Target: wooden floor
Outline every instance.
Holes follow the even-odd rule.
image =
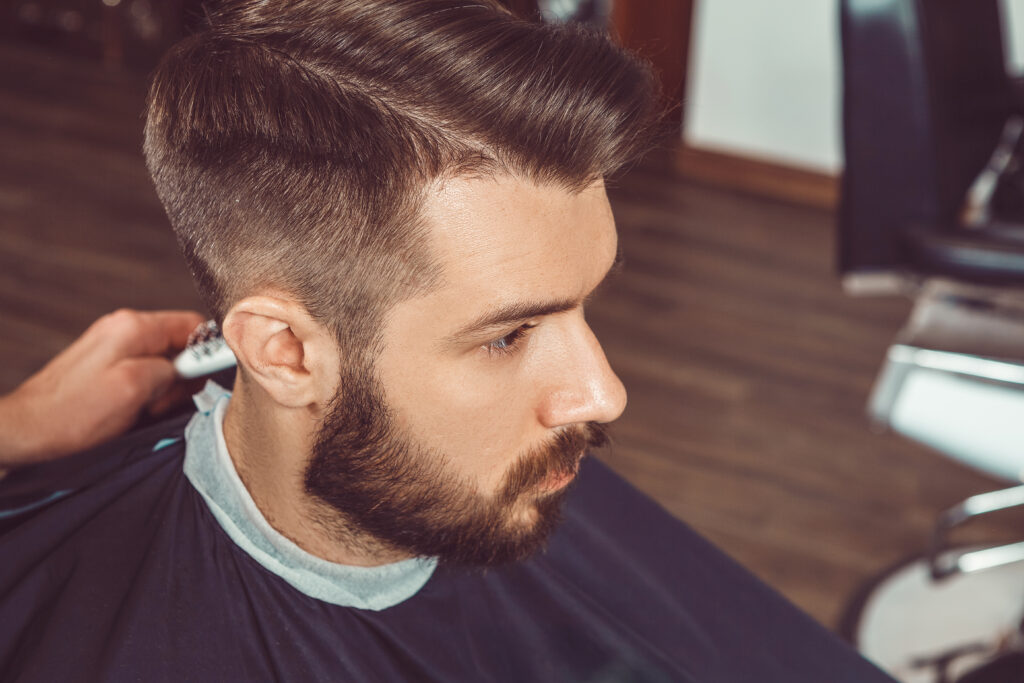
[[[630,407],[615,429],[616,445],[607,459],[618,471],[828,626],[834,626],[844,603],[859,584],[887,565],[921,550],[937,511],[963,498],[1001,485],[897,437],[871,433],[864,416],[865,400],[888,343],[910,309],[902,299],[850,299],[841,294],[833,267],[833,218],[829,213],[697,187],[675,177],[668,162],[656,158],[621,179],[612,193],[628,269],[589,310],[589,319],[630,392]],[[140,156],[142,81],[136,76],[108,73],[41,52],[0,44],[0,218],[0,347],[6,360],[0,368],[0,392],[9,390],[80,333],[93,318],[120,306],[154,308],[199,306],[147,176]],[[1011,521],[979,531],[985,535],[1012,534]]]

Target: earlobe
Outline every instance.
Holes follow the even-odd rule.
[[[324,386],[330,371],[328,359],[335,354],[329,347],[334,342],[323,326],[313,320],[304,306],[290,299],[270,296],[252,296],[237,302],[226,315],[222,326],[226,341],[235,354],[241,367],[275,402],[289,408],[303,408],[330,398],[334,393],[327,393]]]

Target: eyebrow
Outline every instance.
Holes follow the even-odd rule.
[[[624,258],[620,247],[612,264],[600,282],[582,299],[564,299],[545,302],[534,302],[522,301],[512,302],[485,314],[450,336],[449,341],[456,341],[479,334],[486,331],[534,318],[563,312],[571,310],[588,300],[609,280],[622,271],[624,264]]]

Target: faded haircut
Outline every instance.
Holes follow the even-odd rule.
[[[147,164],[202,298],[218,323],[239,298],[269,288],[295,297],[353,353],[372,345],[383,312],[395,303],[431,287],[442,273],[432,258],[419,213],[426,189],[434,182],[451,176],[507,174],[576,191],[632,162],[647,149],[656,127],[656,93],[649,67],[601,34],[576,25],[547,25],[520,20],[492,0],[267,0],[223,3],[209,11],[205,27],[170,50],[154,74],[148,98],[144,148]]]

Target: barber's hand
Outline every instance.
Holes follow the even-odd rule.
[[[199,313],[182,311],[144,312],[120,310],[95,321],[83,335],[9,395],[0,397],[0,469],[53,459],[89,448],[119,435],[132,426],[143,410],[158,413],[169,408],[175,393],[176,375],[168,356],[185,347],[190,332],[204,319]]]

